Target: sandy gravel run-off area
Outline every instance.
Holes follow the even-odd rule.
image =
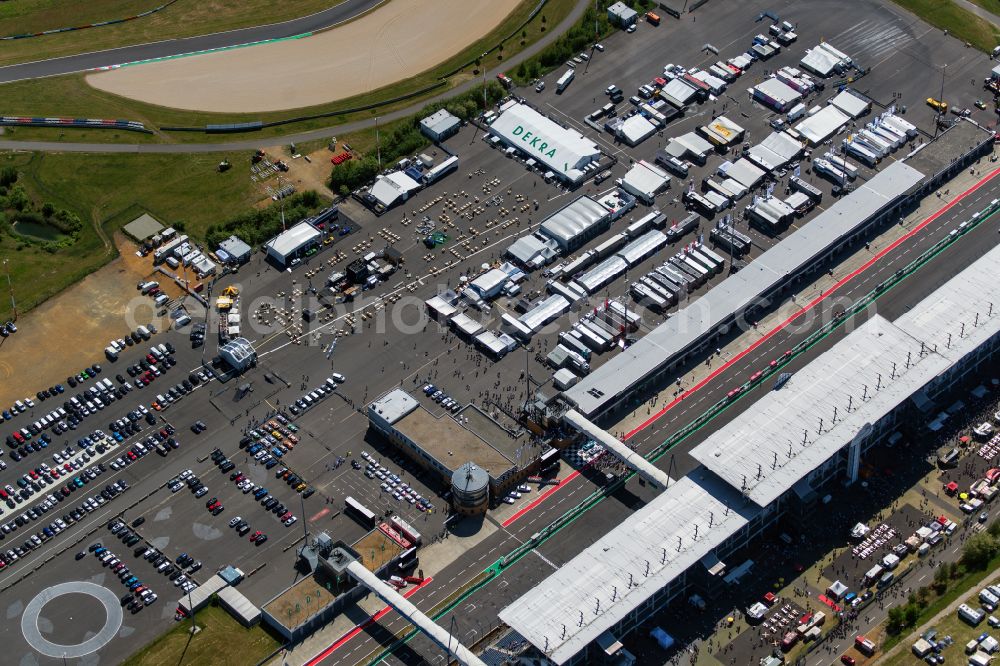
[[[98,89],[149,103],[181,109],[215,112],[264,112],[318,105],[366,93],[420,73],[448,59],[495,28],[518,6],[520,0],[392,0],[372,12],[346,25],[306,38],[125,67],[86,76],[88,83]]]

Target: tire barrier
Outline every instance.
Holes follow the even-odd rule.
[[[141,13],[125,18],[113,19],[80,26],[59,28],[33,33],[25,33],[0,37],[0,41],[39,37],[47,35],[70,32],[119,24],[146,17],[163,10],[175,3],[179,0],[169,0],[168,2]]]
[[[61,117],[0,116],[0,125],[5,126],[28,127],[66,127],[92,129],[109,129],[131,131],[152,134],[151,130],[145,127],[142,122],[118,119],[94,119]]]

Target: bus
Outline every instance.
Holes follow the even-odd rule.
[[[375,527],[376,514],[350,496],[345,497],[345,506],[346,512],[359,521],[364,526],[369,529]]]
[[[660,25],[661,19],[659,15],[651,11],[646,13],[646,18],[649,23],[655,26]]]

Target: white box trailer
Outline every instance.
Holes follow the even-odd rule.
[[[850,179],[854,180],[858,174],[858,167],[847,160],[843,157],[831,152],[829,152],[822,156],[837,168],[845,172]]]
[[[680,300],[685,291],[682,287],[666,277],[661,273],[654,269],[644,277],[652,281],[657,285],[670,294],[675,302]]]
[[[838,183],[845,183],[848,179],[848,175],[843,171],[837,168],[827,160],[821,159],[817,159],[813,161],[813,168],[816,172],[826,176]]]
[[[721,266],[725,264],[724,258],[705,245],[703,244],[697,247],[698,251],[714,261]]]
[[[844,149],[853,157],[864,163],[872,169],[880,162],[879,156],[860,143],[852,141],[845,144]]]
[[[671,262],[667,262],[656,270],[680,285],[689,293],[697,286],[693,277],[689,276],[686,272],[680,270]]]
[[[579,354],[586,360],[589,360],[593,350],[585,344],[582,339],[580,333],[574,329],[573,330],[565,331],[559,333],[558,338],[560,343]]]
[[[892,143],[868,129],[862,129],[859,133],[866,139],[873,143],[882,150],[883,156],[887,155],[895,149]]]
[[[908,137],[913,138],[918,134],[917,128],[907,121],[892,114],[890,114],[881,116],[880,122],[891,126],[905,133]]]
[[[557,81],[557,92],[560,93],[564,91],[573,80],[575,76],[575,70],[569,69],[562,75],[561,75]]]
[[[869,132],[888,144],[890,151],[895,151],[903,142],[901,137],[890,130],[882,128],[870,124],[866,126],[866,131]]]
[[[668,301],[662,296],[644,284],[633,282],[630,286],[630,292],[637,303],[645,307],[661,311],[668,309],[669,305]]]
[[[582,322],[578,322],[573,329],[577,334],[584,345],[597,352],[602,352],[608,349],[608,343],[603,336],[598,335],[588,328],[582,325]]]
[[[663,298],[672,306],[675,302],[675,297],[672,292],[668,290],[657,282],[647,275],[642,277],[639,282],[655,293],[659,294]]]
[[[688,257],[696,261],[708,269],[711,274],[717,274],[722,271],[722,262],[717,262],[711,259],[697,248],[693,248],[688,251]]]

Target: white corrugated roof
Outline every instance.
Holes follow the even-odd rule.
[[[838,95],[831,99],[829,103],[853,118],[858,118],[869,110],[870,103],[861,99],[856,95],[847,90],[843,90]]]
[[[669,184],[669,176],[661,169],[645,161],[639,160],[626,174],[623,178],[623,185],[644,196],[653,196]]]
[[[756,86],[756,89],[762,94],[784,105],[798,101],[802,96],[799,92],[776,78],[769,78]]]
[[[588,163],[599,158],[600,150],[596,144],[575,130],[565,128],[529,106],[522,104],[511,104],[490,126],[490,132],[503,138],[511,145],[516,146],[528,156],[543,163],[550,169],[572,180],[578,179],[580,175],[579,170]]]
[[[618,130],[622,138],[632,145],[636,145],[656,132],[656,126],[640,114],[635,114],[624,121],[621,125]]]
[[[550,237],[567,244],[594,225],[607,218],[610,211],[594,199],[587,196],[581,196],[546,219],[540,226],[540,231]]]
[[[738,418],[724,425],[691,452],[692,456],[759,505],[765,507],[850,443],[866,425],[877,421],[1000,331],[1000,308],[990,308],[997,276],[1000,272],[1000,247],[994,248],[892,323],[877,315],[793,375],[781,391],[764,394]]]
[[[804,150],[800,143],[784,132],[772,132],[765,140],[749,149],[749,158],[767,170],[774,170],[779,169],[799,155]]]
[[[698,477],[690,475],[677,481],[631,516],[499,613],[500,619],[520,633],[556,664],[563,664],[603,633],[746,525],[759,509],[742,501],[740,497],[709,472]]]
[[[821,143],[836,133],[850,121],[850,117],[846,115],[835,107],[827,105],[813,115],[803,120],[794,129],[813,145]]]
[[[756,166],[746,158],[740,158],[730,165],[726,173],[727,177],[735,180],[741,184],[747,189],[751,189],[764,177],[765,172]]]
[[[305,222],[301,222],[274,238],[265,245],[275,253],[284,257],[289,255],[311,242],[319,241],[321,234],[316,228]]]

